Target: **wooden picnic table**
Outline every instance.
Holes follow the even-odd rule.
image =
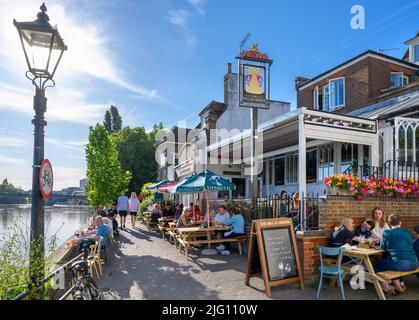
[[[94,237],[95,239],[97,232],[97,228],[93,229],[82,230],[81,233],[84,232],[84,234],[79,236],[74,236],[67,242],[67,246],[72,247],[76,247],[80,245],[83,240],[94,240]]]
[[[353,259],[351,264],[343,265],[345,268],[345,273],[351,274],[350,270],[354,265],[358,265],[363,267],[365,271],[365,280],[373,283],[375,287],[377,293],[380,300],[386,300],[385,295],[383,291],[381,286],[380,281],[384,281],[376,273],[372,263],[370,257],[375,256],[381,256],[385,251],[377,247],[373,248],[367,248],[354,247],[346,249],[342,254]]]
[[[211,239],[212,233],[216,231],[223,231],[227,232],[231,230],[231,226],[218,226],[214,225],[210,227],[192,227],[178,228],[177,231],[180,236],[178,240],[181,245],[180,247],[180,251],[182,250],[182,246],[185,250],[186,257],[188,260],[188,245],[193,245],[208,244],[208,249],[211,249],[211,243],[215,243],[219,239]],[[197,240],[196,237],[199,237],[206,236],[206,240]]]
[[[168,223],[171,222],[172,222],[176,219],[173,217],[160,217],[162,218],[158,218],[158,228],[160,231],[164,240],[165,237],[165,232],[169,230]]]

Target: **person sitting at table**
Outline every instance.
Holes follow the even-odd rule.
[[[112,227],[114,235],[117,236],[119,235],[118,227],[118,223],[116,218],[118,214],[117,208],[117,204],[114,200],[107,212],[107,216],[112,222]]]
[[[344,217],[346,218],[342,218],[340,225],[336,227],[334,232],[333,233],[329,243],[330,248],[331,247],[339,247],[345,245],[346,243],[350,243],[353,241],[359,241],[360,239],[359,237],[355,236],[354,232],[353,234],[354,224],[353,219],[349,217]]]
[[[373,221],[367,219],[359,226],[355,229],[354,235],[357,237],[362,237],[366,239],[370,239],[372,236],[371,230],[375,227],[373,226],[375,225]]]
[[[244,227],[244,219],[239,208],[235,207],[233,211],[231,217],[225,220],[225,222],[220,222],[221,225],[232,226],[232,230],[230,232],[226,232],[223,234],[223,238],[227,239],[228,238],[235,238],[246,235],[245,234]],[[220,252],[224,255],[229,255],[230,253],[229,248],[230,250],[230,243],[228,242],[227,241],[224,250]]]
[[[419,224],[416,224],[413,229],[414,245],[414,250],[418,260],[419,260]],[[417,276],[419,277],[419,273]]]
[[[99,237],[102,236],[102,247],[106,246],[106,242],[109,237],[109,235],[110,231],[108,227],[103,221],[103,220],[102,216],[98,215],[95,219],[95,225],[97,229],[96,235],[91,239],[95,240],[99,240]]]
[[[153,201],[150,201],[149,205],[147,209],[147,210],[151,212],[155,207],[155,203],[154,205]]]
[[[198,205],[196,205],[194,206],[193,215],[193,220],[196,221],[200,221],[201,219],[201,215],[202,217],[201,211]]]
[[[384,231],[380,244],[380,248],[388,251],[390,257],[385,259],[378,260],[374,266],[375,272],[380,272],[389,270],[396,271],[411,271],[417,269],[419,266],[419,262],[417,257],[413,248],[413,237],[410,231],[401,227],[401,217],[397,214],[391,214],[388,219],[391,229]],[[400,283],[400,279],[393,279],[394,287],[394,291],[398,293],[403,293],[406,289],[406,287]],[[383,281],[382,284],[384,292],[388,293],[393,291],[393,289],[387,282]]]
[[[162,216],[165,217],[173,217],[175,215],[173,210],[170,204],[171,203],[166,203],[165,207],[162,211]]]
[[[180,228],[190,227],[194,225],[193,223],[189,222],[189,219],[192,214],[192,210],[189,208],[184,208],[183,212],[179,218],[177,222],[176,227],[177,229]]]
[[[372,220],[375,224],[374,228],[372,230],[372,237],[378,242],[380,242],[384,231],[390,229],[389,225],[386,222],[386,216],[384,211],[378,207],[375,207],[372,212],[371,216]]]
[[[162,215],[162,213],[160,209],[160,205],[156,203],[154,206],[154,208],[151,212],[151,222],[158,222],[158,220]]]
[[[218,208],[218,212],[215,216],[214,219],[214,223],[216,226],[219,225],[224,225],[227,220],[230,219],[230,214],[225,210],[227,209],[225,205],[220,205]],[[215,233],[214,234],[217,239],[221,239],[223,235],[223,232],[221,231],[215,231]],[[225,246],[222,244],[221,244],[215,248],[220,251],[224,251],[225,250]]]
[[[178,202],[175,207],[175,220],[178,220],[182,213],[182,209],[180,204]]]

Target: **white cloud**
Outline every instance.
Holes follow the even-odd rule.
[[[104,112],[108,107],[108,103],[98,104],[88,103],[86,98],[79,91],[57,88],[48,92],[47,112],[46,115],[47,120],[56,120],[90,125],[102,120]],[[33,106],[33,90],[23,89],[17,86],[10,85],[0,81],[0,109],[10,110],[10,109],[30,115],[34,115]]]
[[[87,141],[83,141],[61,140],[53,138],[45,138],[45,142],[49,144],[55,145],[60,147],[63,148],[74,151],[84,152]]]
[[[108,48],[113,39],[109,35],[109,30],[94,17],[77,9],[77,4],[61,0],[55,0],[47,4],[51,25],[58,24],[59,31],[68,47],[62,58],[56,77],[65,77],[71,83],[72,78],[76,79],[86,75],[108,81],[137,95],[141,98],[149,100],[153,99],[163,101],[156,89],[150,89],[142,85],[132,83],[125,79],[126,75],[117,67],[118,59]],[[18,0],[1,3],[0,20],[0,43],[7,44],[0,46],[0,55],[5,63],[3,67],[14,73],[22,74],[26,64],[16,29],[13,25],[13,18],[19,21],[31,21],[35,19],[40,4],[38,0]]]
[[[2,154],[0,154],[0,165],[17,164],[24,164],[25,162],[25,160],[12,157]]]
[[[188,1],[201,16],[205,16],[206,13],[204,8],[206,0],[189,0]]]
[[[189,25],[189,21],[191,18],[192,14],[188,11],[181,9],[174,10],[169,10],[169,20],[172,24],[176,26],[177,30],[185,41],[188,47],[188,51],[194,48],[196,43],[196,38],[195,34],[192,29]]]
[[[1,135],[0,133],[0,147],[9,147],[7,148],[14,147],[20,148],[22,147],[26,147],[31,145],[31,142],[22,138],[14,137],[9,136],[11,135]]]

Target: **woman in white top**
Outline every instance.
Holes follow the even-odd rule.
[[[128,202],[129,213],[131,217],[131,223],[133,228],[135,228],[136,217],[139,207],[140,203],[135,192],[131,192],[131,197]]]
[[[372,212],[372,219],[375,224],[375,226],[372,230],[372,236],[376,241],[380,242],[384,231],[390,229],[389,225],[386,222],[386,217],[384,211],[378,207],[376,207]]]

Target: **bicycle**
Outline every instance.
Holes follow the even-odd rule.
[[[88,256],[89,250],[89,244],[83,245],[82,250],[84,254],[82,260],[76,261],[69,268],[71,272],[73,286],[67,293],[62,296],[59,300],[64,300],[71,295],[73,300],[104,300],[103,295],[98,288],[94,280],[91,276],[89,272],[89,263],[88,261],[91,257]]]

